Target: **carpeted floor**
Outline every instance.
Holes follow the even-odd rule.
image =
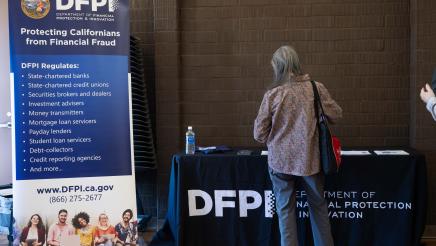
[[[426,229],[422,238],[422,245],[429,246],[436,246],[436,225],[430,225],[426,226]],[[156,228],[154,227],[152,228],[148,228],[146,232],[140,233],[140,235],[144,240],[143,246],[147,246],[156,232]]]

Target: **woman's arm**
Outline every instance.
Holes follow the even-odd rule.
[[[39,244],[37,245],[44,245],[46,239],[45,236],[45,229],[38,229],[38,242]]]
[[[259,142],[264,144],[267,140],[270,133],[272,122],[272,113],[268,91],[264,96],[254,123],[254,139]]]
[[[25,243],[25,241],[26,241],[29,229],[30,228],[26,227],[25,228],[24,227],[20,236],[20,241],[21,243]]]
[[[427,109],[431,114],[434,120],[436,121],[436,97],[431,97],[433,98],[430,98],[426,104],[426,107]]]
[[[326,87],[321,83],[316,83],[318,88],[321,100],[325,115],[327,116],[329,122],[332,123],[336,123],[341,117],[342,119],[342,110],[341,108],[332,98]]]

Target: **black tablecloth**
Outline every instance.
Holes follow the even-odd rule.
[[[267,157],[259,155],[241,156],[231,152],[230,154],[196,155],[177,155],[173,157],[167,215],[164,226],[156,235],[150,245],[219,246],[257,246],[280,245],[277,220],[276,215],[272,216],[271,210],[274,206],[270,179],[267,172]],[[365,156],[343,156],[339,174],[326,177],[325,195],[329,203],[329,213],[335,245],[354,246],[418,245],[425,225],[427,187],[425,157],[411,150],[407,150],[411,155],[398,155],[380,156],[373,154]],[[304,191],[297,191],[297,202],[298,230],[300,245],[313,245]]]

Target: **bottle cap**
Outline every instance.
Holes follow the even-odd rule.
[[[188,130],[192,130],[192,126],[188,126]]]

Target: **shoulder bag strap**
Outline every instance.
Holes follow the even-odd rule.
[[[315,115],[317,119],[317,123],[318,125],[320,121],[319,118],[319,107],[318,109],[319,101],[319,96],[316,85],[314,81],[310,81],[312,85],[313,89],[314,97],[314,101]]]
[[[324,121],[326,120],[325,115],[322,104],[317,87],[314,81],[311,81],[312,86],[313,88],[315,101],[314,99],[315,111],[317,118],[318,122],[320,121],[319,119],[320,114],[322,119]],[[322,108],[321,109],[321,115],[320,113],[319,115],[319,111],[318,107]]]

